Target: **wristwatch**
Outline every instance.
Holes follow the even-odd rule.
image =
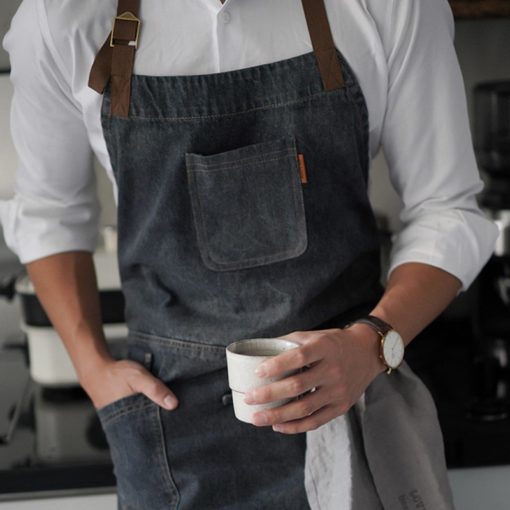
[[[405,346],[401,335],[390,325],[381,319],[372,315],[368,315],[349,323],[344,329],[349,327],[356,323],[361,323],[367,325],[376,331],[381,337],[379,357],[387,368],[387,374],[399,367],[403,360],[404,356],[404,350]]]

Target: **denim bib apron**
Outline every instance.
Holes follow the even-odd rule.
[[[112,114],[112,87],[120,87],[113,77],[104,90],[100,119],[118,189],[118,256],[128,330],[128,357],[139,362],[169,386],[181,402],[175,411],[166,411],[139,392],[115,401],[97,410],[110,446],[118,486],[119,508],[134,510],[203,509],[304,510],[310,508],[304,486],[305,434],[285,435],[237,421],[232,409],[226,369],[225,345],[241,338],[278,336],[294,331],[338,327],[370,310],[381,296],[379,246],[376,224],[367,194],[369,160],[367,108],[358,81],[344,56],[335,47],[334,56],[341,65],[342,79],[338,87],[325,88],[324,71],[317,59],[319,47],[314,50],[285,60],[214,74],[167,76],[131,75],[129,82],[130,99],[126,115]],[[305,12],[311,36],[325,29],[324,18]]]

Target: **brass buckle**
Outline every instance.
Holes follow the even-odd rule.
[[[115,17],[113,23],[110,39],[110,47],[113,47],[117,44],[114,44],[114,37],[115,27],[117,20],[129,21],[136,22],[137,24],[135,39],[134,40],[119,44],[122,45],[134,46],[136,50],[138,43],[140,27],[141,20],[135,16],[132,12],[126,10],[125,12]]]

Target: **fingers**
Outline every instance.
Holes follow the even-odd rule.
[[[137,391],[143,393],[150,399],[160,406],[170,410],[172,410],[176,408],[178,404],[178,400],[174,393],[159,379],[153,375],[143,367],[140,367],[143,369],[138,372],[137,378],[131,382],[132,388]]]
[[[313,388],[321,385],[324,381],[324,372],[319,363],[310,368],[264,386],[247,391],[244,398],[245,403],[252,404],[256,403],[260,404],[282,399],[295,397]]]
[[[338,416],[347,412],[347,410],[339,409],[334,404],[330,404],[323,407],[314,413],[304,418],[289,422],[273,425],[273,430],[283,433],[294,434],[317,429],[317,428]]]
[[[345,355],[350,353],[339,339],[339,329],[333,328],[328,330],[297,332],[281,337],[298,342],[299,346],[284,352],[263,362],[259,367],[261,369],[259,375],[265,377],[276,377],[292,370],[308,367],[298,373],[290,375],[259,388],[254,388],[245,395],[245,402],[249,404],[263,404],[286,398],[302,397],[281,406],[263,410],[253,414],[252,424],[257,425],[273,425],[273,430],[285,433],[296,433],[314,429],[335,417],[347,412],[358,391],[358,384],[352,374],[348,371],[350,359]],[[311,388],[316,390],[306,394]]]
[[[302,368],[315,362],[323,358],[326,353],[326,342],[321,341],[321,336],[317,335],[311,340],[299,346],[279,354],[261,363],[256,370],[256,374],[260,377],[272,377],[280,374],[286,371]],[[291,335],[288,335],[290,340]]]
[[[331,400],[325,389],[319,388],[307,394],[301,398],[271,409],[267,409],[253,414],[253,425],[269,425],[278,424],[306,417],[325,406],[329,404]]]

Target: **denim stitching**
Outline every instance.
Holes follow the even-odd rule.
[[[105,425],[109,423],[113,420],[120,417],[131,413],[137,410],[143,410],[151,406],[151,402],[141,404],[131,404],[118,410],[107,411],[101,418],[102,423]],[[114,404],[115,400],[114,402],[106,405]]]
[[[270,109],[275,109],[277,108],[309,101],[310,99],[322,96],[341,95],[346,95],[344,88],[322,91],[294,100],[255,107],[240,111],[220,114],[189,116],[167,117],[146,117],[133,115],[127,118],[112,116],[117,120],[126,122],[134,119],[148,121],[190,121],[202,119],[209,119],[220,118],[229,116],[242,115],[254,111]]]
[[[228,154],[229,150],[224,152],[217,153],[207,156],[199,155],[199,157],[206,158],[212,156],[221,155],[225,154],[225,157],[229,158],[229,161],[219,162],[215,163],[199,162],[190,161],[190,166],[198,166],[208,168],[236,166],[236,163],[247,161],[260,158],[261,154],[256,154],[249,157],[236,159],[232,159]],[[292,153],[296,151],[291,148],[283,149],[272,151],[267,152],[263,151],[263,155],[269,155],[283,153]],[[193,154],[193,156],[188,156],[188,159],[190,160],[198,156],[193,153],[186,153],[189,154]],[[250,146],[245,146],[237,149],[233,149],[232,152],[244,149],[246,147],[252,147]],[[261,163],[275,159],[279,159],[275,157],[271,159],[265,159],[259,163]],[[262,142],[262,144],[267,144],[267,142]]]
[[[202,207],[199,195],[197,177],[195,171],[189,174],[191,178],[189,182],[190,186],[189,188],[191,196],[192,208],[192,213],[199,251],[205,265],[212,269],[206,257],[210,257],[209,250],[206,248],[207,244],[207,239],[204,224]]]
[[[148,333],[130,329],[128,336],[128,341],[133,344],[144,346],[148,343],[153,342],[166,346],[171,344],[175,347],[185,349],[183,350],[197,351],[204,350],[223,355],[224,356],[225,346],[212,344],[207,344],[196,342],[196,340],[173,337],[162,337],[152,333]]]
[[[237,160],[231,163],[226,163],[220,168],[215,168],[217,165],[212,164],[210,168],[207,164],[201,164],[191,163],[190,166],[192,167],[194,172],[206,173],[220,171],[230,168],[235,168],[243,169],[247,168],[237,163],[244,160]],[[280,156],[272,158],[263,159],[262,161],[254,161],[249,163],[250,166],[260,165],[271,161],[288,158],[290,155],[284,156],[285,157]],[[197,166],[201,166],[208,169],[203,170],[201,169],[195,169],[193,168]],[[253,157],[248,159],[254,159]],[[256,156],[257,159],[259,156]]]
[[[160,467],[164,472],[170,487],[171,492],[175,495],[172,508],[177,509],[181,498],[180,492],[174,479],[171,470],[171,468],[166,449],[166,442],[162,424],[161,409],[158,405],[156,412],[156,418],[155,423],[161,446],[158,457]]]

